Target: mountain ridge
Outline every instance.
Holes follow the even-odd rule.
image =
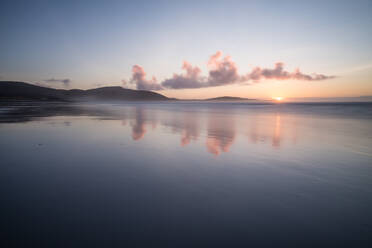
[[[217,97],[205,99],[203,100],[208,101],[255,101],[259,99],[246,98],[238,97],[227,96],[223,96],[221,97]]]
[[[85,90],[77,89],[73,89],[69,90],[49,88],[28,83],[13,81],[0,81],[0,99],[13,100],[42,100],[49,101],[53,100],[58,101],[75,101],[106,100],[104,101],[110,100],[114,101],[119,100],[124,101],[128,100],[131,101],[147,101],[170,100],[176,100],[155,92],[149,91],[126,89],[119,86],[109,86]]]

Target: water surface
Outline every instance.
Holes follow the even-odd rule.
[[[0,184],[2,195],[2,224],[5,228],[3,237],[12,244],[28,247],[53,246],[68,247],[96,246],[101,247],[194,247],[274,247],[284,246],[309,247],[324,246],[371,247],[372,241],[372,104],[341,104],[264,104],[196,102],[84,104],[49,103],[25,103],[2,103],[0,110]]]

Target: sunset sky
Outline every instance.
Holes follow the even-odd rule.
[[[84,89],[116,85],[131,88],[154,90],[169,97],[186,98],[206,98],[226,95],[252,98],[293,97],[352,97],[372,95],[372,0],[341,1],[152,1],[2,1],[0,9],[0,80],[18,80],[58,88],[80,88]]]

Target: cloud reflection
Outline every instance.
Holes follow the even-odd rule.
[[[139,140],[143,138],[146,132],[145,121],[145,114],[144,110],[140,107],[138,107],[134,109],[134,117],[135,115],[134,123],[132,123],[132,139],[135,140]]]
[[[201,119],[198,113],[192,112],[182,112],[182,114],[180,114],[176,113],[172,115],[172,117],[166,120],[163,120],[162,125],[171,129],[172,133],[177,134],[181,134],[181,138],[180,142],[181,146],[185,146],[191,143],[191,141],[197,141],[200,134],[200,128],[201,130],[200,121]]]
[[[189,121],[184,127],[184,129],[182,133],[181,144],[181,146],[185,146],[189,144],[192,140],[196,141],[199,135],[199,131],[198,127],[195,122],[191,122]]]
[[[220,116],[212,114],[209,115],[207,132],[208,132],[206,143],[206,145],[208,152],[218,156],[222,152],[228,152],[230,148],[234,141],[235,135],[234,119],[232,117],[234,116]]]
[[[126,115],[122,123],[124,126],[129,121],[131,128],[131,135],[133,140],[138,141],[144,138],[149,128],[154,130],[158,124],[174,135],[179,135],[180,146],[184,147],[194,143],[199,142],[205,146],[207,152],[217,156],[230,151],[238,138],[238,134],[247,133],[249,143],[258,145],[263,144],[268,144],[275,148],[279,148],[282,144],[282,125],[281,127],[282,118],[280,114],[270,114],[263,116],[258,115],[245,117],[241,115],[235,115],[234,113],[226,114],[215,113],[215,112],[202,113],[195,111],[176,111],[169,114],[169,111],[165,116],[162,112],[159,120],[155,114],[158,111],[150,111],[141,107],[136,106],[131,110],[131,114]],[[244,123],[244,126],[236,126],[236,123]]]
[[[130,125],[132,129],[131,135],[133,140],[138,141],[144,138],[144,137],[147,132],[147,126],[151,127],[152,130],[156,129],[157,123],[157,119],[153,116],[149,116],[146,112],[145,108],[144,108],[140,106],[137,106],[132,109],[131,113],[126,115],[122,115],[123,120],[122,121],[122,126],[126,126],[129,120]]]

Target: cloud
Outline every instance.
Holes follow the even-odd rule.
[[[146,78],[146,74],[144,70],[141,66],[137,65],[134,65],[132,68],[132,78],[130,79],[130,83],[132,83],[136,84],[136,88],[139,90],[161,90],[162,88],[162,86],[158,84],[156,78],[154,77],[153,76],[151,80],[147,80]]]
[[[165,80],[160,84],[166,88],[178,89],[189,88],[199,88],[217,86],[229,84],[237,82],[239,80],[239,76],[237,71],[237,67],[228,55],[222,58],[222,52],[218,51],[216,54],[212,55],[208,61],[209,75],[208,77],[201,76],[201,72],[200,68],[196,66],[192,66],[189,62],[185,61],[183,63],[182,69],[185,70],[185,74],[174,74],[172,78]]]
[[[334,78],[334,76],[328,76],[320,74],[314,74],[310,75],[306,74],[303,74],[298,68],[293,72],[292,73],[284,70],[284,63],[282,62],[277,62],[274,67],[273,69],[269,69],[265,68],[263,69],[259,67],[254,68],[250,74],[246,75],[243,79],[248,80],[252,80],[256,82],[260,81],[262,79],[288,80],[294,80],[313,81],[317,81],[329,79]]]
[[[211,55],[207,63],[208,69],[208,76],[206,77],[201,75],[201,70],[198,66],[193,66],[188,62],[184,60],[182,67],[183,73],[179,74],[173,74],[173,77],[166,79],[159,84],[157,82],[154,76],[151,81],[145,79],[146,74],[143,69],[143,68],[137,65],[133,66],[132,73],[131,83],[136,83],[137,89],[150,90],[160,90],[165,88],[174,89],[201,88],[219,86],[240,83],[253,82],[257,83],[263,80],[290,80],[313,81],[319,81],[333,78],[336,76],[329,76],[321,74],[304,74],[298,68],[292,72],[284,70],[284,62],[277,62],[274,66],[274,68],[267,68],[255,67],[250,73],[243,75],[239,75],[236,63],[232,60],[230,56],[223,56],[222,51],[217,51],[215,54]]]
[[[216,86],[229,84],[234,83],[238,81],[240,76],[239,77],[237,67],[236,65],[231,59],[228,55],[223,58],[221,58],[222,54],[222,52],[218,51],[217,53],[211,56],[208,62],[208,65],[210,69],[209,73],[208,84],[210,86]]]
[[[201,70],[197,66],[193,67],[189,62],[185,61],[183,63],[182,69],[186,71],[185,72],[184,74],[174,74],[172,78],[164,80],[164,81],[160,84],[166,88],[180,89],[187,88],[197,88],[208,87],[207,83],[204,78],[200,76]]]
[[[69,79],[58,79],[53,78],[49,79],[43,80],[48,83],[62,83],[66,86],[68,86],[71,82],[71,80]]]

